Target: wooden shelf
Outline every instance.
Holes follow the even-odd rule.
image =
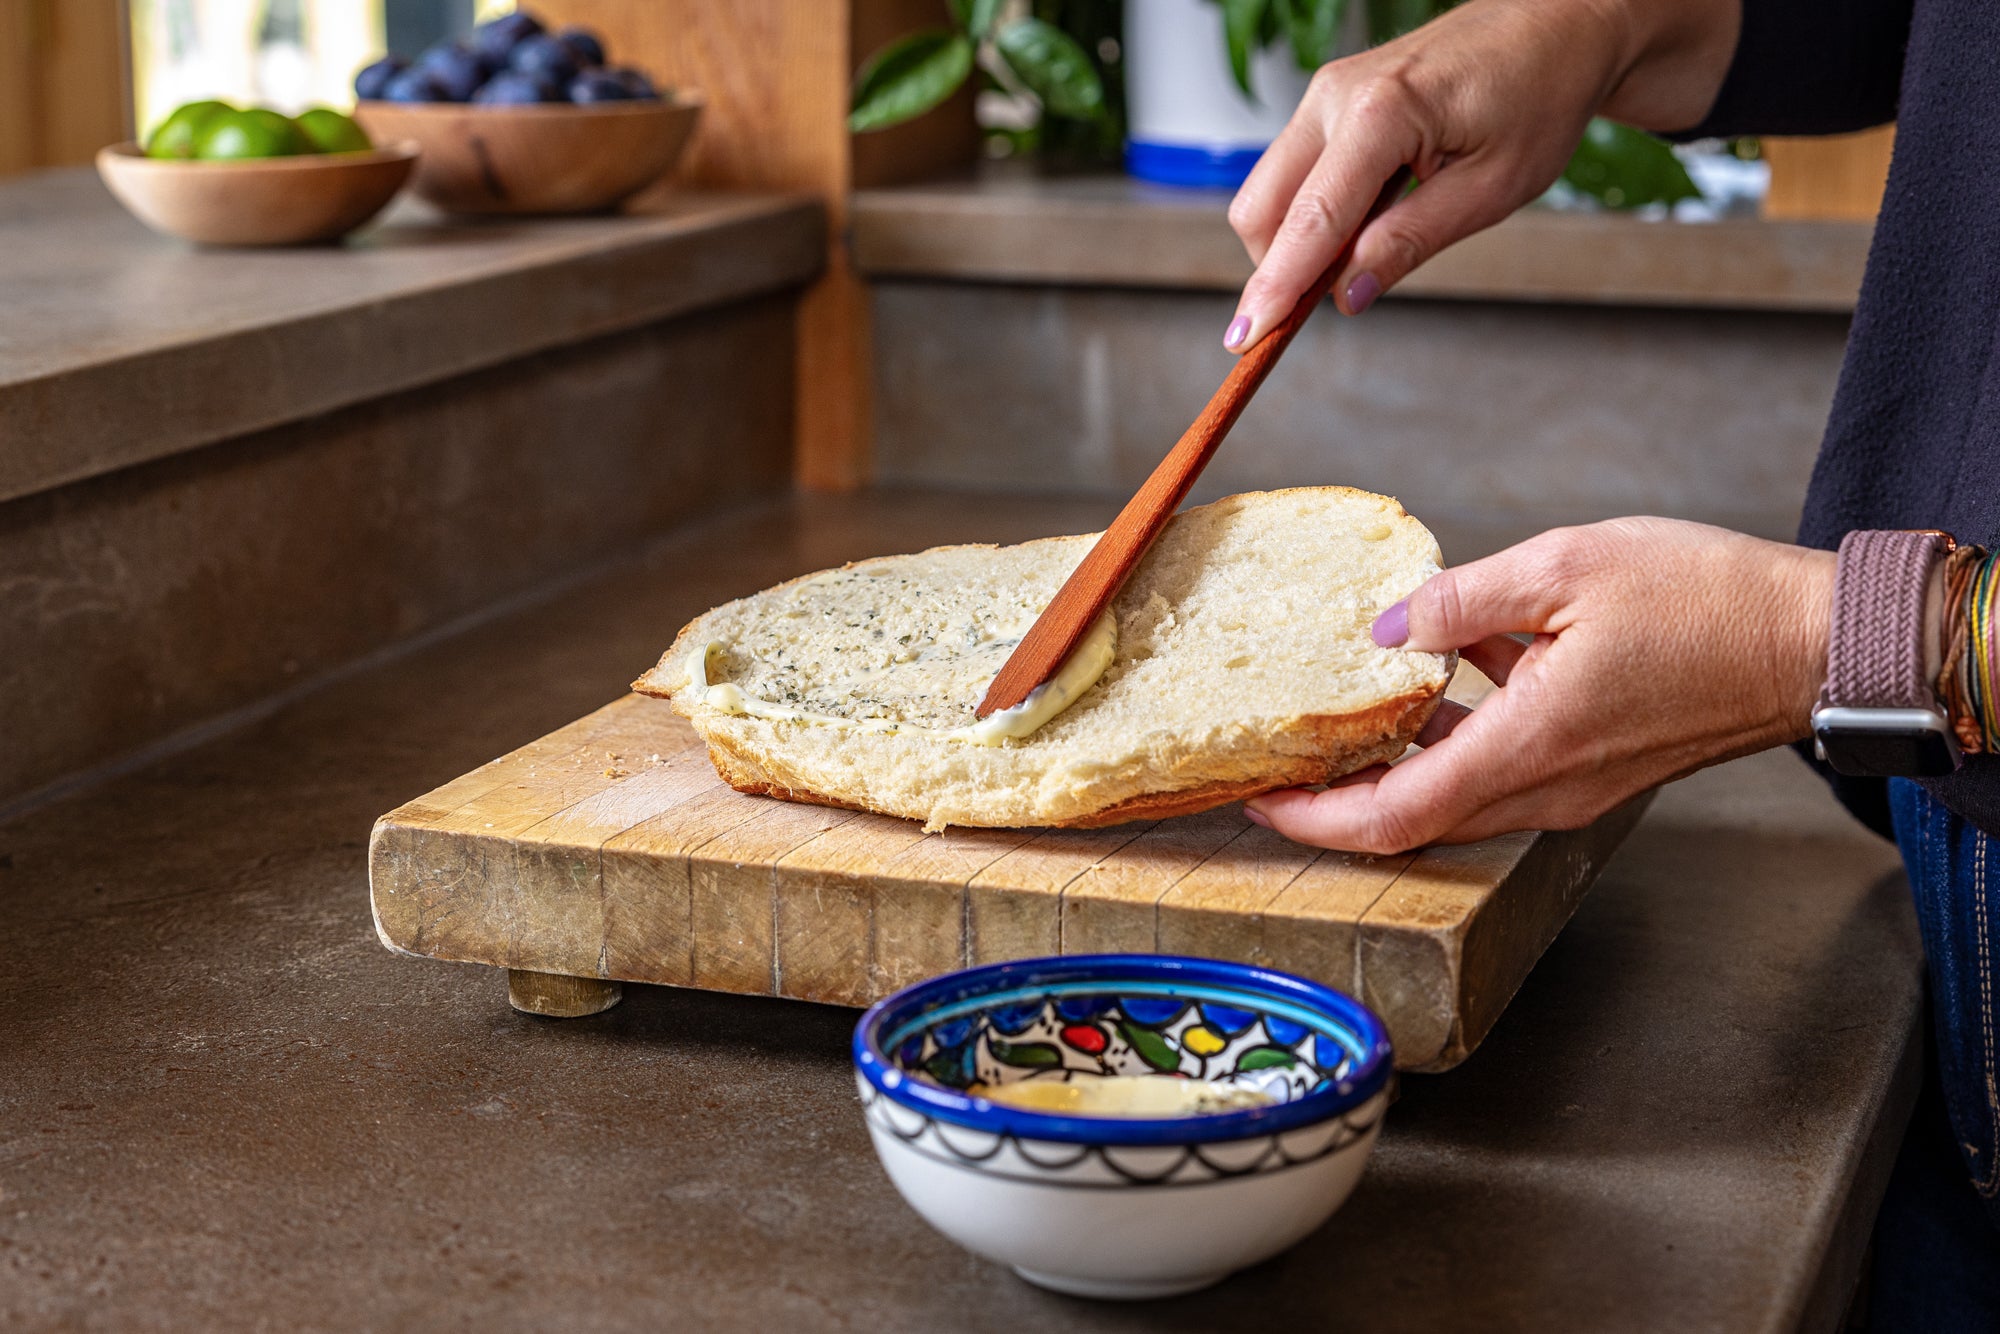
[[[1225,218],[1228,193],[1166,189],[1112,174],[1061,177],[990,167],[968,178],[857,193],[851,212],[857,264],[871,277],[1235,291],[1252,270]],[[1848,313],[1858,292],[1873,227],[1864,222],[1731,220],[1710,223],[1654,222],[1606,213],[1563,212],[1532,207],[1444,252],[1395,290],[1406,297]]]

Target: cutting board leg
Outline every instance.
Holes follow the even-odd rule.
[[[622,984],[616,981],[508,969],[509,1002],[515,1010],[543,1016],[565,1018],[582,1017],[603,1012],[618,1004],[622,997]]]

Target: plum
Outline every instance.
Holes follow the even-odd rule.
[[[658,100],[662,96],[646,74],[635,67],[628,67],[615,68],[608,72],[623,83],[627,89],[629,97],[641,100]]]
[[[468,46],[446,42],[429,47],[417,60],[415,67],[428,73],[443,92],[445,100],[459,102],[468,101],[486,79],[487,71],[478,56]]]
[[[497,70],[507,65],[513,49],[521,42],[544,32],[542,23],[526,10],[517,10],[477,25],[472,34],[472,47],[491,68]]]
[[[405,103],[424,103],[450,100],[429,70],[412,67],[394,75],[383,88],[381,95],[383,100]]]
[[[623,80],[608,71],[595,69],[582,72],[568,85],[569,100],[579,105],[632,99],[635,95]]]
[[[568,48],[579,67],[586,70],[601,66],[605,63],[604,48],[598,36],[590,30],[579,26],[569,26],[557,32],[555,37]]]
[[[492,105],[531,104],[562,100],[561,92],[553,83],[534,75],[511,69],[496,74],[475,92],[471,100],[475,103]]]
[[[408,62],[401,56],[391,53],[362,69],[355,77],[353,86],[357,97],[364,100],[381,99],[390,80],[408,67]]]
[[[577,62],[569,47],[557,38],[545,34],[527,38],[514,47],[509,57],[509,69],[553,82],[559,86],[566,85],[578,72]]]

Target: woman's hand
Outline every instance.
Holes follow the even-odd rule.
[[[1601,112],[1649,129],[1670,130],[1696,124],[1713,103],[1735,48],[1741,0],[1473,0],[1398,40],[1321,68],[1287,127],[1261,158],[1230,207],[1230,222],[1258,264],[1223,340],[1231,351],[1246,351],[1283,317],[1336,256],[1390,176],[1407,164],[1423,185],[1367,227],[1333,289],[1341,310],[1353,316],[1441,248],[1496,222],[1544,191],[1562,171],[1591,116]]]
[[[1386,854],[1436,842],[1467,842],[1510,830],[1579,828],[1644,789],[1716,762],[1803,737],[1825,673],[1835,559],[1832,553],[1774,543],[1691,522],[1636,517],[1552,531],[1489,558],[1442,572],[1376,621],[1377,642],[1439,653],[1455,649],[1502,687],[1471,712],[1447,702],[1418,739],[1424,750],[1398,764],[1353,774],[1325,790],[1272,792],[1248,804],[1252,818],[1301,843]],[[1525,646],[1507,632],[1531,632],[1535,640]]]

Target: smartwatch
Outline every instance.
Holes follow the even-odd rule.
[[[1812,716],[1816,755],[1838,773],[1851,776],[1938,777],[1956,771],[1963,759],[1948,713],[1937,696],[1927,665],[1926,613],[1933,576],[1953,545],[1951,537],[1934,531],[1862,531],[1849,532],[1840,545],[1836,570],[1827,680]]]

